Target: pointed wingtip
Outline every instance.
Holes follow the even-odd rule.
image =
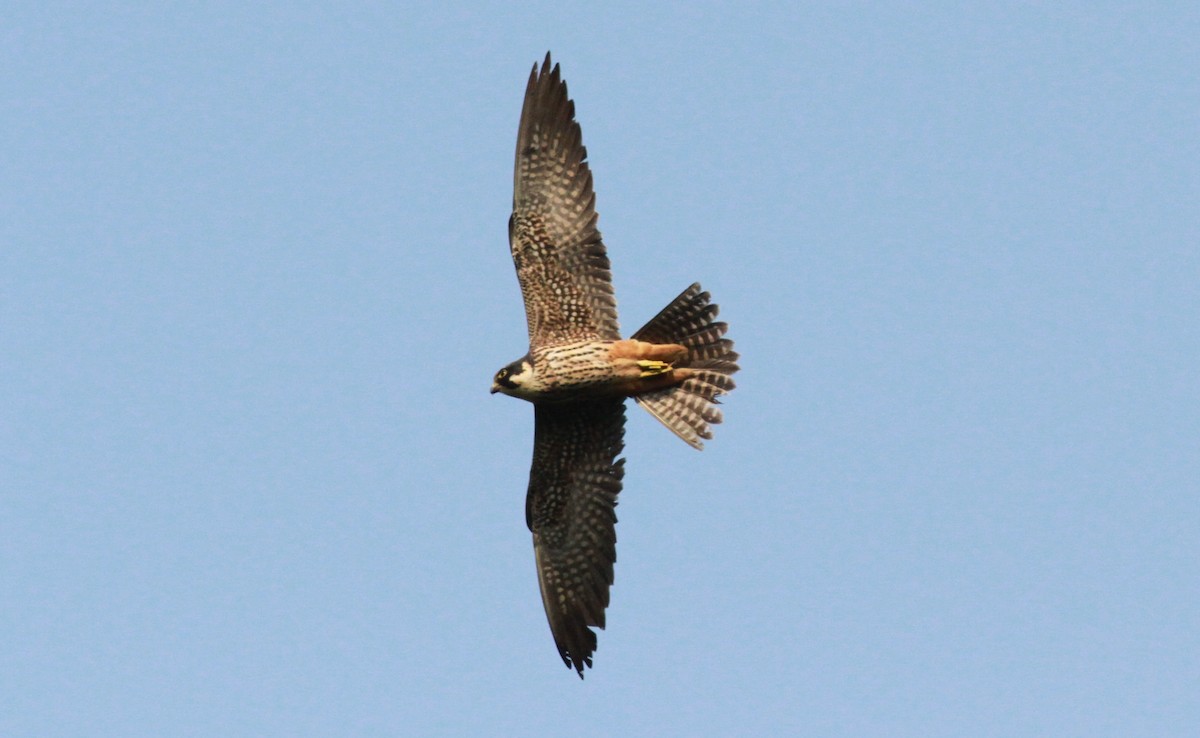
[[[592,660],[590,655],[580,659],[576,659],[570,654],[560,650],[559,655],[568,670],[575,670],[582,681],[584,679],[585,667],[592,667]]]

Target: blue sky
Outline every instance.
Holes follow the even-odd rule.
[[[170,6],[20,3],[6,10],[0,42],[0,734],[15,736],[639,735],[1178,736],[1200,724],[1200,389],[1200,12],[1193,3],[927,4],[552,4],[435,6],[210,3]],[[516,124],[528,70],[550,48],[563,67],[587,144],[624,327],[632,331],[694,279],[713,292],[744,361],[716,439],[698,454],[631,405],[610,624],[584,683],[560,664],[542,613],[522,506],[532,438],[531,408],[487,391],[493,371],[526,351],[523,311],[505,240]]]

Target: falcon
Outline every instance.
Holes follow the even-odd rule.
[[[594,628],[604,629],[615,560],[615,508],[623,477],[624,402],[628,396],[697,450],[712,436],[710,425],[722,422],[717,397],[733,389],[738,357],[707,291],[693,283],[628,340],[620,337],[609,261],[597,224],[592,176],[567,87],[548,52],[540,70],[535,62],[526,89],[516,144],[513,208],[509,223],[510,247],[525,305],[529,339],[528,354],[497,371],[490,390],[532,402],[535,414],[534,449],[526,500],[526,522],[531,531],[541,595],[555,644],[564,663],[583,677],[584,667],[591,667],[597,640]]]

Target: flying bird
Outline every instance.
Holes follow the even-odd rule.
[[[526,89],[516,144],[513,208],[509,223],[510,247],[525,305],[529,338],[529,353],[496,372],[491,390],[532,402],[535,413],[534,449],[526,500],[526,522],[532,533],[539,585],[551,632],[562,660],[582,678],[596,648],[596,628],[604,629],[615,558],[615,508],[623,477],[624,401],[628,396],[697,450],[712,436],[710,425],[722,422],[717,397],[733,389],[738,357],[709,296],[698,284],[691,285],[629,339],[621,339],[608,257],[597,224],[592,176],[567,87],[548,52],[540,70],[535,62]]]

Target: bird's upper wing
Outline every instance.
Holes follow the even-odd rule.
[[[582,675],[584,666],[591,666],[597,635],[588,626],[604,627],[615,558],[615,508],[622,485],[624,459],[616,458],[623,448],[624,406],[623,398],[608,398],[591,402],[535,405],[535,443],[526,504],[527,523],[532,531],[541,595],[554,640],[564,662]]]
[[[539,73],[536,63],[529,79],[518,132],[514,176],[514,203],[509,225],[510,246],[525,301],[531,347],[585,339],[615,340],[620,338],[609,261],[598,229],[591,175],[574,110],[556,64],[552,70],[549,53]]]

